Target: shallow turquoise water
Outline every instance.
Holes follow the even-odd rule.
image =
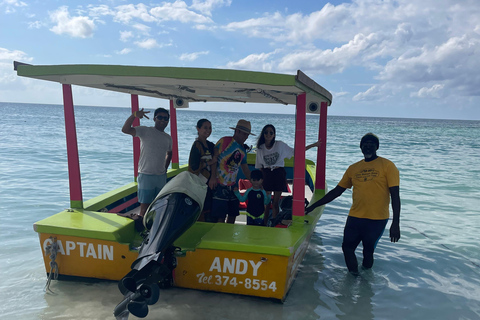
[[[355,279],[346,272],[341,249],[343,227],[351,202],[349,191],[327,206],[318,224],[300,271],[284,305],[268,300],[174,288],[162,293],[159,303],[152,307],[148,319],[465,319],[480,319],[480,250],[478,245],[480,230],[480,165],[480,121],[462,121],[342,117],[329,117],[327,153],[327,181],[330,187],[334,187],[349,164],[362,159],[358,141],[365,132],[373,131],[380,137],[379,154],[395,162],[401,173],[402,237],[399,243],[390,243],[387,231],[377,247],[374,268]],[[32,227],[33,223],[69,206],[68,180],[62,106],[0,103],[0,248],[0,294],[2,319],[113,319],[112,311],[121,298],[115,283],[52,282],[54,296],[43,291],[46,280],[38,238]],[[125,108],[76,107],[76,112],[84,199],[88,199],[132,181],[131,137],[121,133],[121,128],[130,111]],[[277,129],[277,138],[293,146],[294,118],[290,115],[218,113],[180,110],[178,114],[180,145],[180,162],[185,163],[196,132],[194,125],[199,118],[206,117],[213,122],[212,142],[233,132],[227,127],[234,126],[240,117],[252,121],[253,131],[258,134],[265,123],[273,123]],[[316,117],[308,117],[307,144],[316,141]],[[309,158],[315,158],[315,149],[307,152]],[[251,137],[246,143],[255,144]]]

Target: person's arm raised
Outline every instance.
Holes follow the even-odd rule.
[[[320,144],[320,142],[318,141],[315,142],[309,145],[307,145],[305,149],[306,151],[314,147],[318,147]]]
[[[137,117],[140,119],[144,117],[148,119],[149,119],[147,115],[145,114],[150,112],[148,111],[144,111],[143,107],[140,111],[136,111],[128,117],[124,124],[122,128],[122,132],[126,134],[128,134],[134,136],[136,135],[136,131],[134,127],[132,127],[135,118]]]

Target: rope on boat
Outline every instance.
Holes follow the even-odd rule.
[[[277,102],[278,103],[285,104],[283,105],[288,105],[288,103],[270,94],[262,89],[257,89],[256,91],[261,94],[265,97],[269,98]]]
[[[46,255],[49,255],[50,260],[51,260],[49,264],[50,266],[50,271],[48,277],[47,282],[45,286],[44,291],[48,293],[54,294],[54,292],[50,289],[51,279],[56,280],[58,277],[58,273],[59,271],[57,262],[55,261],[56,259],[59,247],[56,237],[50,237],[51,241],[52,240],[51,244],[50,244],[45,247],[45,251]]]

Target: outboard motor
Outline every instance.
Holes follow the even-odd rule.
[[[148,306],[156,303],[159,298],[159,286],[166,287],[173,285],[173,277],[172,272],[176,265],[175,248],[172,243],[195,223],[202,210],[207,189],[206,185],[198,176],[186,171],[179,174],[166,184],[148,208],[143,221],[147,234],[140,249],[138,257],[132,264],[132,269],[118,284],[119,289],[124,296],[124,300],[115,307],[114,312],[115,319],[128,319],[129,313],[141,318],[146,317],[148,313]]]

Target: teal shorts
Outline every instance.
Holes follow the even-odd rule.
[[[155,198],[166,183],[167,174],[159,175],[152,175],[139,173],[137,180],[138,184],[138,203],[148,204],[152,203]]]

